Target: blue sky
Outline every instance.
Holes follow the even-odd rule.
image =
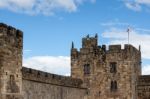
[[[114,44],[123,44],[127,43],[127,33],[126,31],[129,26],[131,28],[130,35],[130,43],[138,48],[138,45],[141,45],[142,50],[143,70],[143,74],[150,74],[150,41],[149,43],[150,37],[150,0],[4,0],[0,0],[0,22],[2,22],[20,29],[24,32],[24,66],[42,70],[53,73],[68,75],[70,72],[70,52],[71,42],[74,41],[75,47],[80,48],[81,46],[81,38],[89,34],[92,36],[98,33],[99,37],[99,44],[107,44],[105,45]]]

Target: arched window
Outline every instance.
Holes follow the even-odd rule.
[[[114,89],[117,90],[117,81],[114,81]]]
[[[90,65],[89,64],[85,64],[84,67],[84,73],[85,75],[90,74]]]
[[[110,65],[110,72],[112,73],[116,73],[117,72],[117,68],[116,67],[117,63],[115,62],[111,62]]]
[[[14,79],[15,81],[14,75],[10,75],[10,85],[13,85],[14,83]]]
[[[110,90],[114,92],[117,91],[117,82],[115,81],[111,81],[111,83]]]

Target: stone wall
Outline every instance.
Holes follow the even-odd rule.
[[[143,75],[139,77],[138,86],[137,85],[138,93],[138,99],[150,99],[150,75]]]
[[[21,99],[22,97],[22,75],[21,71],[22,65],[22,50],[23,44],[22,46],[23,40],[23,33],[19,30],[15,28],[2,23],[0,23],[0,99]]]
[[[23,93],[24,99],[86,99],[86,92],[87,94],[86,88],[81,87],[82,81],[83,80],[78,79],[74,79],[69,77],[61,76],[44,72],[31,69],[27,68],[23,68],[22,72],[23,74]]]
[[[19,30],[15,28],[2,23],[0,23],[0,99],[49,99],[86,99],[87,89],[83,87],[81,87],[82,81],[83,80],[78,79],[74,79],[70,77],[61,76],[44,72],[26,68],[22,68],[22,59],[23,39],[23,33]]]
[[[122,48],[121,50],[121,45],[110,45],[106,55],[106,66],[108,70],[107,75],[108,73],[108,82],[110,82],[109,85],[109,89],[111,89],[111,82],[116,81],[117,83],[117,90],[115,91],[110,91],[109,97],[118,97],[120,99],[137,99],[137,94],[136,87],[139,75],[141,75],[141,63],[140,65],[141,58],[140,51],[136,49],[136,48],[131,45],[125,45],[123,50]],[[116,72],[111,72],[111,63],[112,63],[115,62],[116,64]]]
[[[131,45],[125,45],[123,50],[122,48],[121,50],[121,45],[110,45],[108,49],[107,50],[105,45],[99,46],[97,42],[98,38],[97,36],[93,37],[88,36],[82,39],[82,48],[78,51],[76,48],[72,47],[71,52],[71,76],[74,78],[78,78],[83,80],[83,86],[86,86],[88,89],[88,99],[137,99],[137,93],[136,89],[137,81],[138,76],[141,75],[141,63],[140,65],[141,59],[141,52]],[[115,64],[115,71],[111,73],[111,63]],[[115,88],[114,86],[115,83]]]

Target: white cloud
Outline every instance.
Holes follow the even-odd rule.
[[[136,28],[136,30],[144,32],[146,32],[150,33],[150,29],[138,28]]]
[[[82,4],[83,2],[87,2],[88,1],[92,3],[95,3],[97,1],[95,0],[74,0],[74,2],[78,4]]]
[[[142,57],[145,59],[150,59],[150,46],[149,46],[150,44],[149,39],[150,41],[150,36],[149,32],[150,33],[148,29],[144,29],[142,30],[147,30],[147,32],[141,30],[139,31],[135,29],[136,30],[131,30],[129,38],[130,42],[130,44],[131,44],[138,48],[139,45],[141,45]],[[109,44],[127,44],[128,42],[128,34],[125,29],[115,28],[111,28],[105,31],[104,32],[102,36],[105,38],[109,38],[110,40]]]
[[[79,5],[84,2],[94,2],[97,0],[0,0],[0,8],[3,9],[7,9],[14,12],[24,13],[32,15],[39,14],[48,15],[52,15],[56,12],[55,11],[59,10],[63,10],[69,12],[73,12],[77,10],[78,5]]]
[[[25,53],[27,53],[33,51],[29,49],[27,49],[22,51]]]
[[[128,8],[135,11],[141,11],[141,6],[137,3],[126,2],[125,4],[127,8]]]
[[[134,1],[140,4],[150,5],[150,0],[136,0]]]
[[[150,65],[145,65],[147,66],[143,66],[142,69],[142,75],[150,75]]]
[[[53,74],[67,75],[67,77],[70,73],[70,57],[66,56],[35,56],[33,57],[25,58],[23,61],[23,66],[30,68],[31,68],[44,71],[46,72],[55,73]]]
[[[101,26],[105,26],[107,27],[110,26],[108,27],[115,26],[129,26],[129,23],[123,22],[121,22],[117,19],[116,19],[112,21],[104,22],[100,23]]]
[[[128,8],[135,11],[141,11],[143,7],[148,7],[149,10],[150,6],[150,0],[123,0],[127,8]]]

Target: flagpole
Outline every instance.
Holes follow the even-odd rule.
[[[131,30],[128,30],[128,46],[129,44],[129,31]]]
[[[129,37],[130,29],[129,26],[127,30],[128,34],[128,46],[129,44]]]

